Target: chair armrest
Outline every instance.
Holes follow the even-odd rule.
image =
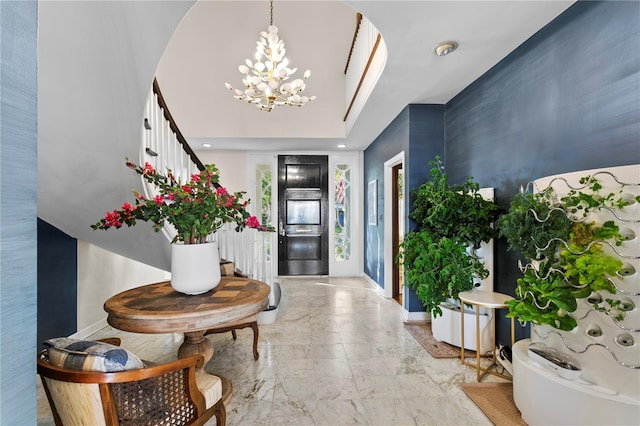
[[[193,369],[193,374],[195,374],[195,368],[201,368],[204,364],[204,359],[201,355],[197,355],[163,364],[148,367],[140,369],[116,372],[74,371],[54,366],[44,359],[44,350],[37,361],[37,373],[56,380],[79,383],[118,383],[141,380],[156,377],[174,371],[182,370],[186,368]]]
[[[201,355],[195,355],[190,357],[158,365],[153,365],[145,368],[111,373],[101,373],[102,375],[110,377],[104,377],[103,383],[117,383],[147,379],[163,375],[175,371],[186,369],[186,368],[191,369],[195,372],[195,368],[201,368],[204,364],[204,357]]]

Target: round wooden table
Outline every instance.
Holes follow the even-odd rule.
[[[203,336],[208,329],[222,327],[240,322],[248,322],[267,306],[270,287],[263,282],[241,277],[222,277],[220,284],[214,289],[201,295],[188,295],[176,292],[170,285],[170,281],[166,281],[134,288],[120,293],[108,299],[103,306],[108,315],[107,321],[113,327],[127,332],[158,334],[179,332],[184,334],[184,341],[178,351],[178,357],[182,358],[197,354],[203,355],[206,363],[213,357],[213,345]]]

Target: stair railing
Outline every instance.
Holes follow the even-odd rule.
[[[150,162],[157,170],[171,170],[174,176],[182,182],[187,182],[192,175],[206,168],[183,136],[169,110],[155,78],[145,108],[145,116],[143,124],[140,163]],[[270,263],[270,239],[263,237],[270,234],[247,228],[240,232],[235,232],[235,224],[228,224],[208,238],[217,241],[221,258],[234,263],[235,270],[245,276],[271,284],[272,278]],[[157,195],[156,188],[142,179],[146,197],[152,197]],[[169,241],[173,239],[177,231],[169,224],[163,227],[163,232]]]
[[[380,33],[374,25],[361,14],[357,12],[356,19],[356,26],[350,50],[345,68],[346,104],[346,112],[343,119],[346,125],[347,132],[350,130],[369,97],[385,66],[387,57],[387,49]]]

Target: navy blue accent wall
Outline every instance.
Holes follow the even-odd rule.
[[[36,349],[35,345],[37,288],[36,273],[37,161],[37,1],[0,1],[0,254],[0,425],[36,425],[36,373],[35,369]]]
[[[409,148],[409,136],[410,132],[409,119],[410,106],[407,106],[369,146],[364,153],[364,192],[365,196],[363,221],[364,227],[364,272],[384,289],[384,219],[383,215],[384,209],[384,163],[403,151],[407,152]],[[377,180],[377,210],[379,219],[377,226],[369,225],[367,216],[370,201],[366,195],[368,190],[368,184],[373,180]]]
[[[77,332],[77,240],[71,237],[44,221],[38,219],[37,235],[38,259],[37,275],[38,283],[38,301],[37,308],[38,312],[37,335],[36,347],[41,348],[42,342],[49,338],[67,336]]]
[[[410,104],[410,132],[409,153],[406,158],[405,177],[406,189],[405,193],[409,195],[405,203],[405,212],[411,212],[415,198],[411,193],[427,180],[431,167],[428,163],[437,156],[444,157],[445,141],[444,123],[444,105],[424,105]],[[410,297],[406,298],[405,305],[409,312],[415,312],[424,311],[424,307],[413,290],[409,290]],[[405,228],[405,232],[414,229],[414,222],[406,217],[405,222],[410,225]]]
[[[578,2],[549,24],[447,104],[445,116],[446,145],[445,149],[446,169],[452,182],[461,182],[472,175],[480,185],[496,187],[496,201],[505,209],[520,186],[540,177],[579,170],[640,163],[640,2]],[[500,239],[495,246],[495,290],[513,295],[517,278],[522,276],[517,267],[518,256],[506,251],[506,243]],[[508,324],[502,318],[497,328],[499,342],[508,343]],[[529,331],[518,328],[519,337],[527,336]]]
[[[365,238],[364,269],[365,273],[384,288],[384,218],[382,214],[384,210],[384,163],[401,152],[405,152],[404,176],[407,194],[426,180],[430,168],[427,163],[437,155],[444,156],[444,105],[418,105],[412,104],[407,106],[364,152],[364,193],[367,194],[368,182],[377,178],[377,204],[379,221],[376,227],[367,224],[368,201],[365,196],[364,217]],[[404,303],[410,312],[416,312],[424,309],[414,293],[410,292]],[[409,213],[412,203],[410,196],[405,201],[405,211]],[[410,223],[408,217],[404,221]]]

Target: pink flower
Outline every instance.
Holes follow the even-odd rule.
[[[246,225],[251,228],[258,228],[261,226],[256,216],[249,216],[246,221]]]
[[[122,226],[122,222],[120,220],[118,212],[115,210],[112,212],[106,212],[104,222],[105,220],[106,225],[110,227],[114,227],[118,228]]]
[[[154,166],[147,162],[146,162],[143,169],[143,175],[152,174],[156,173],[155,172]]]
[[[158,195],[148,198],[134,189],[135,204],[123,203],[120,209],[105,213],[104,217],[97,223],[90,226],[94,229],[108,229],[112,227],[119,228],[125,225],[134,226],[138,220],[153,222],[156,232],[165,226],[165,221],[173,225],[178,233],[174,240],[192,243],[203,240],[206,236],[215,231],[224,223],[235,222],[239,230],[247,226],[260,230],[268,228],[261,225],[255,216],[248,218],[247,206],[249,202],[242,199],[242,193],[232,194],[224,187],[217,187],[219,174],[214,165],[205,166],[205,170],[191,175],[191,180],[182,186],[169,169],[164,177],[149,162],[139,165],[126,159],[126,166],[132,169],[148,183],[155,185]],[[207,209],[202,208],[206,205]]]

